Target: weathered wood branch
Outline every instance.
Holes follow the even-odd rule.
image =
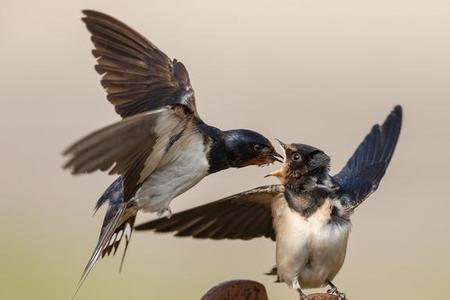
[[[265,287],[261,283],[249,280],[231,280],[219,284],[210,289],[200,300],[268,300],[268,296]],[[338,297],[334,295],[320,293],[316,293],[308,296],[309,300],[338,300]]]

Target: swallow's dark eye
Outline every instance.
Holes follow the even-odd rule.
[[[299,153],[293,153],[291,157],[292,161],[300,161],[301,159],[301,157]]]
[[[256,152],[261,152],[263,150],[264,146],[259,144],[255,144],[254,147],[253,147]]]

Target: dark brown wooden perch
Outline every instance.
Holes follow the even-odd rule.
[[[210,289],[200,300],[268,300],[267,293],[265,287],[260,283],[254,281],[248,280],[231,280],[219,284]],[[312,300],[338,300],[338,297],[330,294],[315,293],[308,296]]]

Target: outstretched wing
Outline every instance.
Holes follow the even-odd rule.
[[[259,237],[269,237],[275,241],[275,234],[272,222],[272,206],[276,200],[278,195],[282,195],[284,188],[280,185],[272,185],[260,187],[244,192],[210,203],[187,210],[173,215],[169,218],[162,218],[139,225],[134,229],[139,230],[152,230],[156,232],[176,232],[175,236],[191,236],[195,238],[206,239],[241,239],[246,240]]]
[[[195,129],[192,113],[182,105],[170,106],[132,116],[92,133],[69,147],[63,154],[71,157],[63,167],[70,169],[73,174],[90,173],[97,170],[107,171],[111,174],[119,174],[123,176],[124,194],[124,202],[128,201],[132,197],[143,182],[154,170],[172,144],[172,136],[179,136],[183,133],[183,138],[190,138],[194,134],[199,134]]]
[[[194,114],[197,114],[195,103],[194,92],[191,86],[188,72],[182,63],[176,60],[172,60],[142,35],[115,18],[99,12],[90,10],[84,10],[85,17],[82,18],[91,34],[91,39],[95,47],[92,53],[97,59],[96,71],[103,76],[101,82],[102,86],[106,89],[108,99],[115,107],[116,112],[124,118],[130,116],[172,104],[182,104],[188,106]]]
[[[338,195],[341,199],[342,203],[351,209],[355,208],[365,200],[370,194],[376,190],[388,166],[393,154],[400,134],[402,122],[402,110],[401,106],[396,106],[381,126],[379,124],[375,125],[356,150],[345,166],[339,173],[334,176],[334,180],[339,185]]]

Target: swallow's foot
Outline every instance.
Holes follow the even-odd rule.
[[[340,300],[348,300],[346,297],[345,293],[342,293],[337,291],[335,294],[338,298]]]
[[[334,294],[337,290],[337,288],[335,287],[331,288],[326,291],[328,294]]]
[[[172,212],[170,208],[171,207],[167,207],[162,209],[157,212],[158,217],[161,217],[165,215],[168,219],[171,218],[172,214]]]
[[[339,300],[349,300],[346,297],[345,293],[342,293],[337,290],[336,287],[334,287],[332,288],[326,291],[328,292],[326,293],[337,296]]]
[[[294,279],[296,280],[293,280],[292,285],[293,289],[295,289],[298,291],[300,298],[298,299],[303,300],[309,300],[309,299],[308,295],[304,294],[302,290],[298,281],[298,279]]]
[[[304,294],[301,290],[297,290],[299,294],[299,300],[309,300],[310,298],[308,295]]]
[[[326,291],[328,292],[326,293],[337,296],[339,300],[349,300],[346,297],[345,293],[342,293],[336,290],[334,292],[330,290],[334,290],[332,289]]]
[[[336,295],[337,296],[339,300],[349,300],[346,297],[345,293],[341,293],[333,283],[329,282],[328,284],[331,288],[327,290],[327,293],[332,295]]]

